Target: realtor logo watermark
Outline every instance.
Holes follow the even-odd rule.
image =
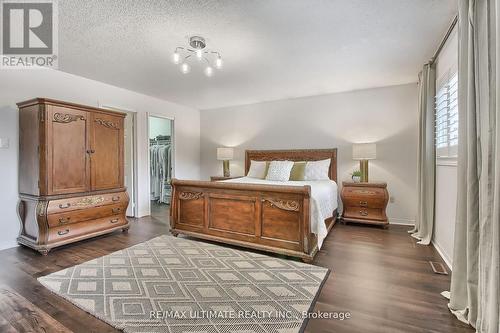
[[[57,0],[0,0],[0,13],[2,33],[1,34],[1,57],[0,68],[40,68],[44,67],[57,68],[58,64],[58,21]]]

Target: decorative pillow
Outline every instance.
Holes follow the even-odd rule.
[[[251,160],[251,162],[249,170],[247,174],[247,177],[262,179],[266,178],[268,167],[269,169],[269,162],[263,161],[257,161]]]
[[[268,172],[265,179],[267,180],[278,181],[288,181],[290,177],[290,173],[294,163],[293,161],[271,161],[269,167]]]
[[[305,168],[304,180],[329,180],[329,169],[331,161],[329,158],[324,160],[314,161],[307,161]]]
[[[295,181],[304,181],[306,163],[305,161],[301,161],[299,162],[294,162],[294,164],[291,170],[290,175],[290,179],[288,180]]]

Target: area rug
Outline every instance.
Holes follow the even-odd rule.
[[[176,333],[185,332],[224,333],[293,333],[305,330],[308,314],[312,309],[323,284],[329,273],[328,269],[302,263],[234,249],[198,241],[194,241],[165,235],[117,252],[38,278],[39,282],[56,294],[66,299],[82,309],[118,329],[128,332],[163,332]]]

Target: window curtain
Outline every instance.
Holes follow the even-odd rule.
[[[420,240],[418,244],[429,245],[431,241],[433,231],[434,221],[435,191],[435,102],[434,102],[436,91],[436,73],[434,65],[429,63],[425,65],[419,76],[419,129],[417,179],[418,192],[417,215],[415,227],[408,232],[414,237]]]
[[[500,115],[498,102],[500,97],[499,74],[499,60],[500,0],[459,0],[459,137],[457,214],[455,232],[452,279],[449,307],[460,320],[469,323],[482,333],[500,333],[499,315],[500,287],[499,281],[500,251],[499,245],[500,237]]]

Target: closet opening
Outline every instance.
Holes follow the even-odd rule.
[[[149,157],[150,179],[150,204],[152,216],[160,216],[164,218],[166,213],[168,215],[171,197],[171,180],[174,174],[174,120],[166,117],[149,115]]]

